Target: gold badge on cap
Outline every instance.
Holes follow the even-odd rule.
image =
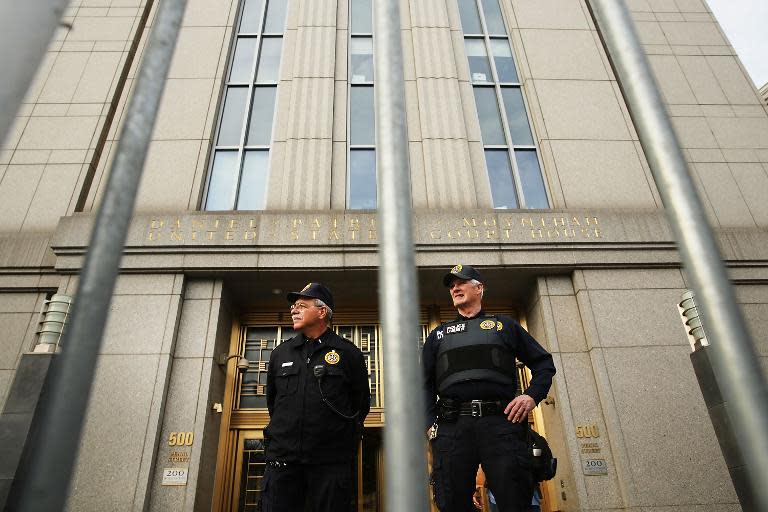
[[[307,284],[301,291],[303,292],[310,288],[312,285],[311,281],[310,283]]]
[[[332,350],[325,354],[324,359],[326,363],[333,365],[338,364],[340,361],[340,355],[334,350]]]
[[[455,274],[457,274],[461,272],[463,267],[462,266],[461,264],[455,266],[451,269],[450,273]]]
[[[480,323],[481,330],[482,329],[486,330],[490,330],[492,329],[496,326],[496,322],[492,320],[485,320]]]
[[[503,327],[502,323],[501,322],[497,322],[497,331],[501,331]]]

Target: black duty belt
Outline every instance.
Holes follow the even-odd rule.
[[[494,401],[472,400],[473,401],[459,402],[458,407],[459,411],[459,415],[464,416],[481,417],[504,414],[506,403],[498,400]]]

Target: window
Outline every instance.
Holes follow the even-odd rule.
[[[218,128],[209,165],[209,173],[204,205],[205,210],[262,210],[265,204],[269,157],[285,22],[288,0],[243,0],[236,28],[234,47],[228,71]]]
[[[521,86],[498,0],[458,0],[459,11],[470,75],[481,133],[494,208],[549,208],[549,203],[542,177],[538,154],[525,105]]]
[[[350,16],[348,78],[349,87],[348,118],[348,149],[347,209],[375,209],[377,205],[375,137],[373,38],[372,15],[372,0],[350,0]]]

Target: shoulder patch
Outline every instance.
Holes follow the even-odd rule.
[[[485,320],[480,323],[480,328],[486,330],[490,330],[496,327],[496,322],[493,320]]]
[[[334,350],[330,350],[332,351],[327,352],[324,357],[325,362],[329,364],[334,365],[339,363],[341,359],[340,355]]]

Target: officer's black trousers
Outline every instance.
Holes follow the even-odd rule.
[[[267,465],[262,482],[261,512],[305,512],[305,500],[308,504],[307,510],[313,512],[350,512],[352,508],[353,489],[352,462],[341,464],[298,464],[283,466]]]
[[[532,456],[528,447],[526,424],[511,424],[503,415],[480,417],[461,416],[454,422],[440,421],[436,438],[431,443],[433,459],[432,483],[435,501],[441,512],[475,512],[472,502],[478,465],[482,464],[486,477],[486,484],[492,491],[496,499],[500,512],[517,512],[527,510],[532,500],[534,483],[531,471]]]

